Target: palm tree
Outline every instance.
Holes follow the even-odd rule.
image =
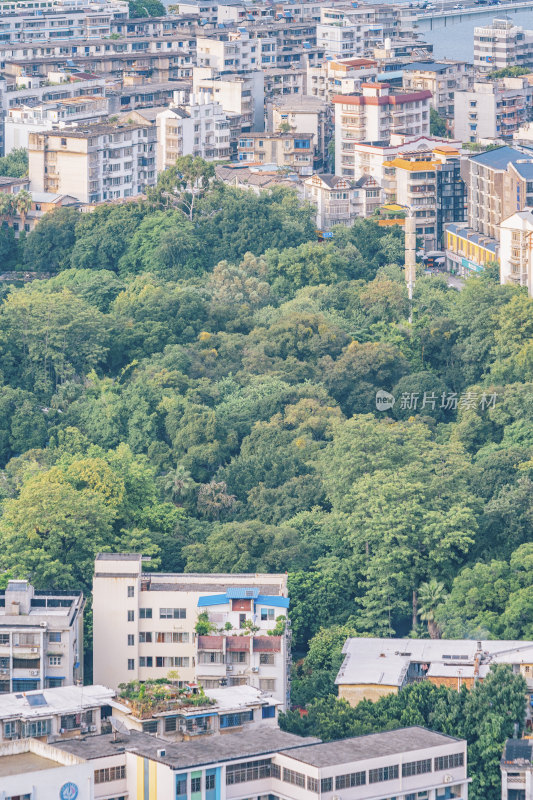
[[[446,598],[447,594],[443,583],[438,581],[434,577],[428,582],[422,583],[419,588],[418,597],[420,604],[418,611],[419,615],[422,620],[427,622],[428,631],[431,639],[436,639],[440,638],[441,632],[438,625],[435,621],[435,612],[438,606],[442,604]]]
[[[0,216],[6,218],[11,217],[14,211],[16,200],[15,196],[9,193],[4,192],[0,192]]]
[[[178,464],[175,469],[170,471],[165,476],[164,490],[170,493],[173,501],[176,502],[176,500],[185,496],[195,488],[196,484],[189,471],[182,465]]]
[[[17,212],[21,218],[21,231],[25,230],[26,217],[31,208],[33,200],[31,194],[23,189],[17,193],[14,198],[14,204]]]

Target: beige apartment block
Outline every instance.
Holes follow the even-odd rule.
[[[206,688],[246,685],[255,687],[279,700],[285,708],[288,701],[290,657],[290,625],[287,614],[289,604],[286,575],[246,574],[162,574],[141,571],[145,560],[140,554],[99,554],[96,559],[93,589],[94,663],[94,681],[116,689],[120,683],[164,677],[174,671],[182,683],[198,682]],[[200,614],[206,614],[211,626],[209,632],[198,635],[196,625]],[[270,633],[280,625],[279,635]]]

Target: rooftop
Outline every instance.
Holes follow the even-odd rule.
[[[61,763],[38,755],[32,752],[28,751],[19,753],[2,755],[0,751],[0,777],[7,777],[15,775],[24,775],[31,772],[52,769],[62,766]]]
[[[461,741],[456,738],[415,726],[396,730],[356,737],[304,747],[296,752],[292,751],[288,753],[294,759],[315,767],[321,767],[332,766],[418,750],[446,745],[453,741]]]
[[[55,714],[72,713],[106,704],[115,694],[113,690],[101,685],[92,685],[88,686],[68,686],[34,691],[3,694],[0,705],[0,719],[16,718],[31,719]]]
[[[299,737],[270,726],[251,731],[227,734],[218,737],[206,738],[201,741],[175,744],[160,739],[154,736],[134,731],[118,736],[115,742],[114,733],[56,742],[54,746],[81,758],[87,760],[108,756],[125,750],[166,764],[176,769],[198,767],[216,762],[223,762],[263,756],[283,750],[288,750],[292,753],[294,748],[300,748],[321,741],[313,737]],[[165,756],[157,755],[160,749],[165,750]]]
[[[515,163],[521,160],[527,160],[529,153],[533,158],[533,149],[526,152],[507,146],[495,148],[473,156],[469,160],[494,169],[505,170],[509,163]]]

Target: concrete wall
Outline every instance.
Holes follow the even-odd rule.
[[[377,700],[385,696],[398,693],[398,687],[374,684],[364,684],[360,685],[338,685],[338,698],[345,699],[351,706],[355,707],[361,700],[366,699],[373,701]]]

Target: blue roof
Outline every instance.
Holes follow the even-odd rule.
[[[264,605],[288,609],[290,604],[289,598],[280,596],[270,596],[258,595],[256,600],[256,604]]]
[[[533,180],[533,161],[526,163],[515,163],[514,166],[520,176],[527,180]]]
[[[496,253],[499,244],[493,239],[484,235],[474,231],[470,228],[466,227],[464,223],[448,223],[446,226],[446,230],[459,237],[462,238],[487,250]]]
[[[198,607],[204,607],[214,605],[226,604],[229,603],[229,599],[227,598],[226,594],[218,594],[220,595],[215,595],[200,597],[198,601]]]
[[[406,71],[418,71],[439,72],[444,72],[448,67],[453,65],[436,62],[413,62],[404,65],[403,69]]]
[[[258,589],[233,587],[228,589],[225,594],[211,595],[203,596],[198,599],[198,607],[206,607],[216,605],[220,605],[229,603],[231,599],[247,599],[252,598],[256,606],[258,604],[281,608],[289,608],[289,598],[273,595],[260,595]],[[253,592],[252,596],[245,592]]]
[[[471,157],[471,160],[478,162],[494,169],[506,169],[509,163],[515,163],[518,161],[528,159],[528,154],[508,146],[502,146],[476,155]],[[533,157],[533,151],[530,156]]]

